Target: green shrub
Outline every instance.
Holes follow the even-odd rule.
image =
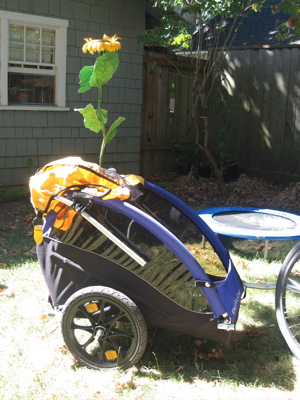
[[[29,189],[25,187],[19,186],[15,186],[17,187],[13,187],[9,188],[2,193],[0,195],[0,203],[6,203],[4,202],[14,201],[26,198],[27,200],[29,196]]]

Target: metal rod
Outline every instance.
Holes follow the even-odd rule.
[[[265,260],[266,259],[268,254],[269,240],[265,240],[264,256]]]
[[[146,265],[146,261],[143,259],[125,244],[120,240],[101,224],[93,218],[87,213],[87,212],[83,211],[79,214],[83,217],[101,232],[106,236],[114,243],[118,246],[126,253],[142,266]],[[70,200],[60,196],[55,196],[55,199],[71,207],[75,204]]]
[[[244,287],[251,289],[255,289],[270,290],[275,290],[276,288],[276,284],[271,284],[255,283],[243,282]]]

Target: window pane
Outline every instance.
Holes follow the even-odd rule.
[[[9,41],[12,42],[19,42],[23,43],[24,41],[24,26],[22,25],[10,24],[9,27]]]
[[[11,43],[9,46],[9,60],[12,61],[24,61],[24,46],[23,44],[19,44]]]
[[[53,46],[55,45],[55,31],[53,30],[43,29],[42,32],[42,45]]]
[[[39,46],[35,46],[27,45],[26,48],[26,60],[27,62],[31,62],[38,63],[39,61],[39,54],[40,48]]]
[[[54,57],[54,48],[50,47],[42,47],[42,63],[54,64],[53,63],[55,62]]]
[[[53,76],[43,75],[36,75],[16,73],[8,73],[8,94],[9,104],[53,104],[54,86],[55,81]]]
[[[31,44],[40,44],[40,29],[35,27],[26,27],[26,43]]]

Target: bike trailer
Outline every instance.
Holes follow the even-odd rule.
[[[237,319],[244,288],[228,253],[218,238],[204,221],[188,206],[178,198],[161,188],[134,175],[121,176],[113,169],[105,169],[76,157],[70,157],[45,165],[30,179],[31,201],[37,213],[34,223],[38,259],[49,291],[52,307],[63,311],[62,322],[62,332],[67,346],[76,359],[93,368],[106,368],[118,366],[126,368],[134,364],[142,357],[147,341],[147,326],[155,326],[170,329],[198,338],[211,339],[228,346]]]

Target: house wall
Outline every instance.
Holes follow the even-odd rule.
[[[300,46],[288,47],[281,47],[232,49],[227,54],[221,69],[224,73],[222,81],[216,82],[210,104],[210,111],[213,135],[210,144],[211,148],[216,152],[220,139],[220,132],[225,133],[229,141],[228,149],[232,156],[233,161],[238,161],[240,170],[250,175],[258,176],[275,181],[289,183],[300,179],[300,52]],[[221,102],[218,87],[222,84],[227,92],[225,98],[226,104]]]
[[[96,104],[97,90],[95,89],[83,94],[78,94],[79,82],[78,75],[81,68],[86,65],[93,65],[95,58],[88,54],[83,54],[81,49],[86,37],[101,38],[104,33],[111,35],[116,34],[122,38],[122,47],[119,53],[120,65],[113,79],[103,89],[103,107],[109,111],[109,121],[113,121],[120,116],[127,118],[118,129],[116,138],[108,144],[104,161],[104,168],[113,165],[121,173],[140,173],[140,141],[141,121],[143,46],[137,43],[137,35],[143,33],[145,16],[145,0],[26,0],[22,1],[0,0],[0,10],[19,12],[57,18],[67,19],[69,23],[67,34],[67,56],[66,103],[67,111],[4,110],[0,108],[0,188],[17,185],[28,184],[29,176],[39,167],[50,161],[67,156],[75,155],[92,162],[98,162],[101,141],[99,135],[84,128],[82,115],[74,111],[74,108],[82,108],[91,102]]]

